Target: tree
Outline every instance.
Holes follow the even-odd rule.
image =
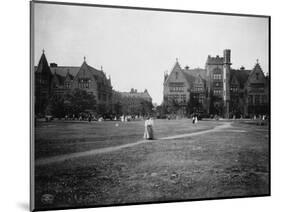
[[[99,114],[103,116],[106,115],[107,109],[105,104],[98,104],[97,110]]]
[[[152,113],[152,110],[153,106],[152,102],[148,101],[143,101],[140,103],[141,107],[139,112],[143,115],[147,115]]]
[[[120,102],[118,102],[113,105],[115,114],[117,115],[121,115],[122,111],[122,106]]]
[[[172,99],[169,104],[170,112],[171,112],[175,114],[177,113],[180,108],[180,105],[178,101],[174,99]]]
[[[79,89],[77,88],[65,94],[64,99],[65,104],[67,101],[68,105],[67,108],[68,113],[78,114],[85,111],[85,110],[89,110],[96,111],[96,100],[94,95],[84,90]]]
[[[64,99],[63,96],[59,95],[52,95],[49,100],[48,103],[48,104],[45,110],[45,114],[50,115],[52,115],[58,118],[60,118],[64,117],[65,113]]]

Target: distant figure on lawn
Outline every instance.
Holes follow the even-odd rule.
[[[197,115],[193,115],[192,119],[192,123],[195,124],[199,121],[198,120]]]
[[[153,131],[153,127],[154,123],[152,118],[150,117],[151,118],[147,118],[147,120],[145,122],[145,128],[144,135],[144,139],[150,140],[154,139]]]
[[[88,122],[91,122],[92,118],[91,114],[89,114],[88,117]]]

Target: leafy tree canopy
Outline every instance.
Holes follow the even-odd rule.
[[[75,89],[70,91],[63,95],[57,95],[55,94],[51,96],[48,102],[48,105],[45,112],[47,114],[55,116],[60,118],[65,116],[66,115],[74,114],[77,115],[82,112],[89,110],[95,111],[96,109],[96,100],[94,95],[84,90],[79,89]]]

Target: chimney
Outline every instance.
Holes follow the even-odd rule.
[[[55,63],[50,63],[50,67],[57,67],[57,64]]]
[[[230,64],[231,62],[231,50],[230,49],[226,49],[223,51],[224,63],[225,64]]]

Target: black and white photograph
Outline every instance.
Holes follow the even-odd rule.
[[[31,140],[31,210],[52,210],[159,203],[251,197],[263,197],[271,195],[270,168],[271,72],[270,67],[270,16],[261,14],[238,14],[152,8],[30,1],[30,36]]]

